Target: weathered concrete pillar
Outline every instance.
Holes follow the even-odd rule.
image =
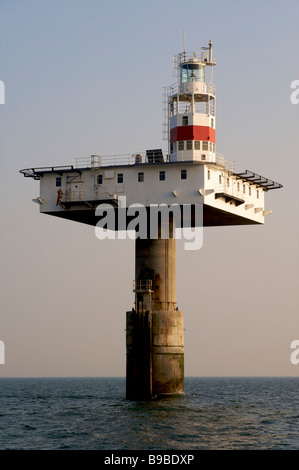
[[[184,333],[183,312],[178,310],[172,311],[161,310],[152,312],[152,392],[153,396],[158,395],[184,393]]]
[[[183,312],[176,310],[175,289],[175,239],[159,239],[136,239],[135,268],[135,309],[127,313],[126,339],[127,345],[126,395],[128,399],[149,399],[158,395],[184,393],[184,335]]]

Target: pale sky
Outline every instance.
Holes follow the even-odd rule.
[[[205,228],[203,246],[199,251],[184,251],[182,241],[177,242],[177,302],[185,317],[185,376],[297,376],[299,365],[290,364],[291,342],[299,338],[298,270],[299,266],[298,155],[299,106],[291,103],[291,82],[299,78],[299,1],[277,1],[179,1],[0,0],[0,79],[5,83],[5,104],[0,105],[1,130],[0,267],[0,339],[5,345],[5,365],[0,365],[0,376],[125,376],[125,316],[133,306],[134,244],[132,240],[98,240],[92,227],[39,214],[39,207],[31,201],[39,195],[39,182],[24,178],[18,171],[23,168],[74,164],[76,159],[94,154],[109,155],[142,152],[151,148],[168,148],[162,137],[162,88],[176,82],[172,70],[172,56],[182,51],[185,29],[187,50],[198,50],[212,39],[217,61],[212,78],[216,86],[216,146],[227,160],[235,161],[237,171],[250,170],[283,184],[284,188],[266,193],[266,208],[273,211],[263,226]]]

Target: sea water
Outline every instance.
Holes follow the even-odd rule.
[[[125,378],[0,378],[0,449],[35,450],[157,450],[246,449],[299,449],[299,378],[187,378],[185,380],[185,395],[146,401],[128,401],[125,397]]]

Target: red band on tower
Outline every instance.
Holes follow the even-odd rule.
[[[194,140],[209,141],[215,144],[215,129],[208,126],[179,126],[170,130],[170,142],[172,143],[178,141]]]

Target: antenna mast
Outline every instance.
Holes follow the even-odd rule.
[[[209,62],[212,64],[212,41],[211,39],[209,42]],[[213,69],[213,65],[212,65],[211,66],[211,77],[210,81],[212,85]]]

